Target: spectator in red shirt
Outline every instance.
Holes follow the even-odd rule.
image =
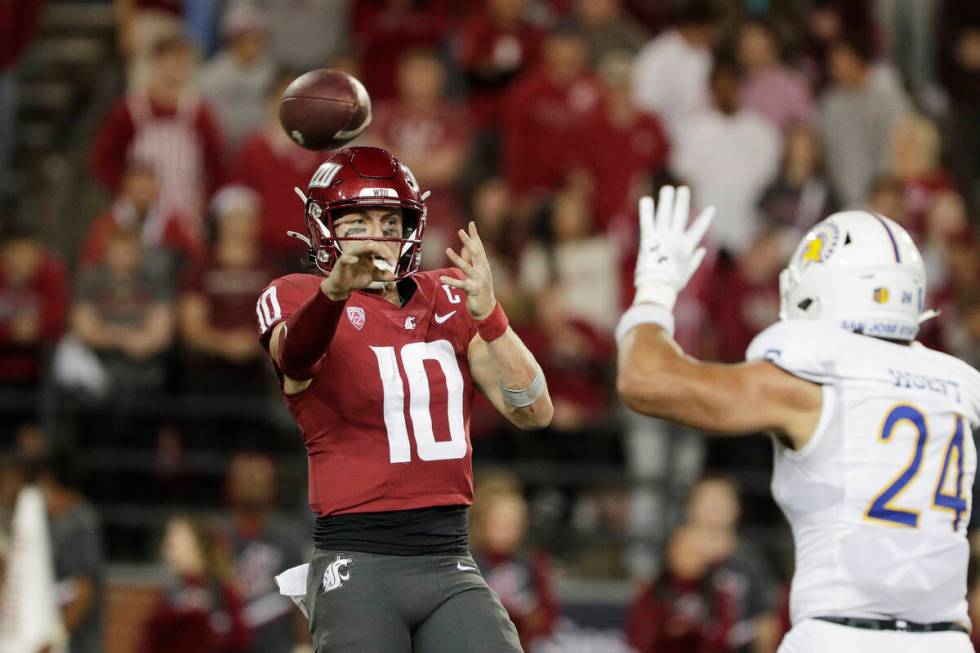
[[[212,201],[213,229],[213,243],[209,255],[189,274],[180,298],[180,332],[188,354],[187,381],[196,392],[241,393],[262,393],[270,387],[262,348],[254,336],[255,299],[276,273],[261,257],[258,239],[259,231],[259,198],[255,192],[243,186],[229,186],[220,191]]]
[[[397,94],[397,69],[404,54],[411,50],[422,47],[438,47],[451,29],[451,17],[443,3],[436,0],[360,0],[354,3],[353,28],[356,39],[356,46],[363,72],[362,80],[374,101],[389,99]]]
[[[667,546],[664,571],[651,583],[640,590],[630,609],[626,630],[628,641],[638,653],[734,653],[728,642],[736,617],[733,598],[713,573],[711,543],[707,533],[693,526],[681,526],[672,533]]]
[[[934,122],[922,115],[910,114],[899,119],[894,126],[891,136],[891,173],[902,182],[905,207],[911,231],[914,237],[920,236],[925,231],[927,214],[937,193],[953,190],[952,180],[940,163],[940,133]]]
[[[583,169],[591,175],[592,207],[595,227],[604,232],[628,212],[629,229],[633,227],[635,205],[651,177],[663,171],[670,147],[658,117],[637,107],[633,100],[631,81],[631,58],[624,50],[607,54],[600,63],[599,74],[603,84],[604,96],[590,119],[590,126],[586,132],[589,143],[583,161]]]
[[[461,32],[459,62],[466,76],[468,90],[467,94],[471,116],[479,130],[496,130],[505,95],[509,87],[520,75],[533,67],[538,61],[542,33],[537,27],[525,18],[526,0],[487,0],[485,9],[475,12]]]
[[[173,577],[159,593],[155,607],[143,626],[139,653],[230,653],[247,651],[251,635],[244,621],[242,601],[228,579],[229,562],[227,553],[221,546],[217,530],[202,521],[185,515],[172,517],[166,526],[162,547],[162,555]]]
[[[369,138],[373,137],[381,147],[397,153],[400,160],[410,167],[417,177],[422,188],[431,189],[432,194],[428,202],[429,229],[439,230],[448,236],[453,235],[462,224],[459,205],[454,189],[460,177],[468,151],[469,137],[465,114],[460,108],[448,102],[444,94],[446,74],[442,63],[433,50],[415,50],[406,54],[399,63],[397,79],[399,98],[381,103],[375,111]]]
[[[549,34],[544,45],[542,64],[509,91],[506,102],[504,136],[504,168],[506,177],[517,195],[532,201],[536,195],[552,193],[562,187],[576,164],[583,159],[588,135],[589,119],[599,104],[602,90],[587,65],[587,48],[581,36],[569,27],[561,27]]]
[[[474,497],[470,520],[472,554],[491,588],[496,592],[516,627],[524,649],[529,650],[534,641],[549,636],[554,630],[559,614],[559,606],[554,590],[550,560],[546,552],[528,547],[526,540],[528,507],[520,491],[495,484],[483,491],[478,484]]]
[[[267,99],[266,121],[262,129],[254,133],[246,142],[238,156],[232,175],[234,181],[252,188],[260,198],[260,240],[262,258],[272,263],[281,272],[298,269],[305,249],[299,242],[287,235],[287,229],[305,233],[302,203],[293,189],[297,187],[304,189],[324,157],[319,153],[304,149],[293,142],[281,127],[278,117],[279,100],[285,88],[294,79],[294,75],[283,75],[271,89]]]
[[[778,274],[791,254],[795,236],[781,228],[771,227],[760,230],[746,250],[735,254],[723,251],[715,258],[710,281],[703,286],[704,300],[708,323],[712,325],[702,357],[728,363],[741,362],[752,338],[778,319],[779,301]]]
[[[94,267],[103,261],[108,235],[114,230],[130,231],[139,235],[139,239],[144,247],[163,250],[170,254],[176,264],[195,263],[202,253],[201,242],[189,230],[186,223],[177,213],[164,211],[159,202],[159,189],[155,171],[151,165],[134,160],[128,163],[123,174],[119,195],[107,213],[96,219],[90,226],[80,256],[80,264],[86,268]]]
[[[29,229],[6,225],[0,237],[0,386],[35,389],[40,379],[46,350],[54,345],[63,332],[68,298],[67,283],[63,266],[47,252]]]
[[[154,45],[149,81],[145,90],[131,91],[119,99],[102,124],[92,151],[93,171],[100,182],[112,192],[119,190],[128,160],[137,159],[154,166],[160,187],[160,204],[163,211],[178,211],[194,233],[200,232],[203,209],[208,197],[223,181],[223,146],[219,129],[210,109],[194,93],[190,81],[192,70],[190,44],[181,36],[163,39]]]

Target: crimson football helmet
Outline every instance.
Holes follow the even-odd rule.
[[[375,147],[348,147],[340,150],[320,166],[311,178],[305,195],[297,189],[305,204],[306,236],[292,231],[288,234],[304,241],[309,248],[310,259],[321,273],[328,274],[342,253],[343,242],[367,240],[399,242],[399,253],[394,272],[395,280],[403,279],[418,271],[421,260],[421,247],[426,221],[426,200],[429,193],[421,193],[417,180],[409,168],[386,150]],[[401,238],[336,237],[333,221],[341,211],[357,207],[396,207],[401,209],[403,216]]]

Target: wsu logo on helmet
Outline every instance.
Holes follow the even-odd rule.
[[[350,572],[349,568],[353,563],[353,559],[348,557],[342,557],[338,555],[334,561],[328,565],[324,572],[322,584],[323,592],[326,593],[342,588],[344,582],[350,578]]]

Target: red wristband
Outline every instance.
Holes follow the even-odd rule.
[[[483,319],[476,322],[477,330],[481,338],[486,342],[492,341],[504,335],[509,325],[509,321],[499,302],[498,302],[488,316]]]

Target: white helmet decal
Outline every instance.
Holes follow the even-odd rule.
[[[780,275],[781,319],[816,319],[836,322],[841,328],[869,335],[902,340],[914,340],[920,322],[933,314],[923,312],[926,285],[925,270],[920,254],[908,233],[899,225],[886,217],[866,211],[846,211],[832,215],[812,228],[801,241],[787,267]]]

